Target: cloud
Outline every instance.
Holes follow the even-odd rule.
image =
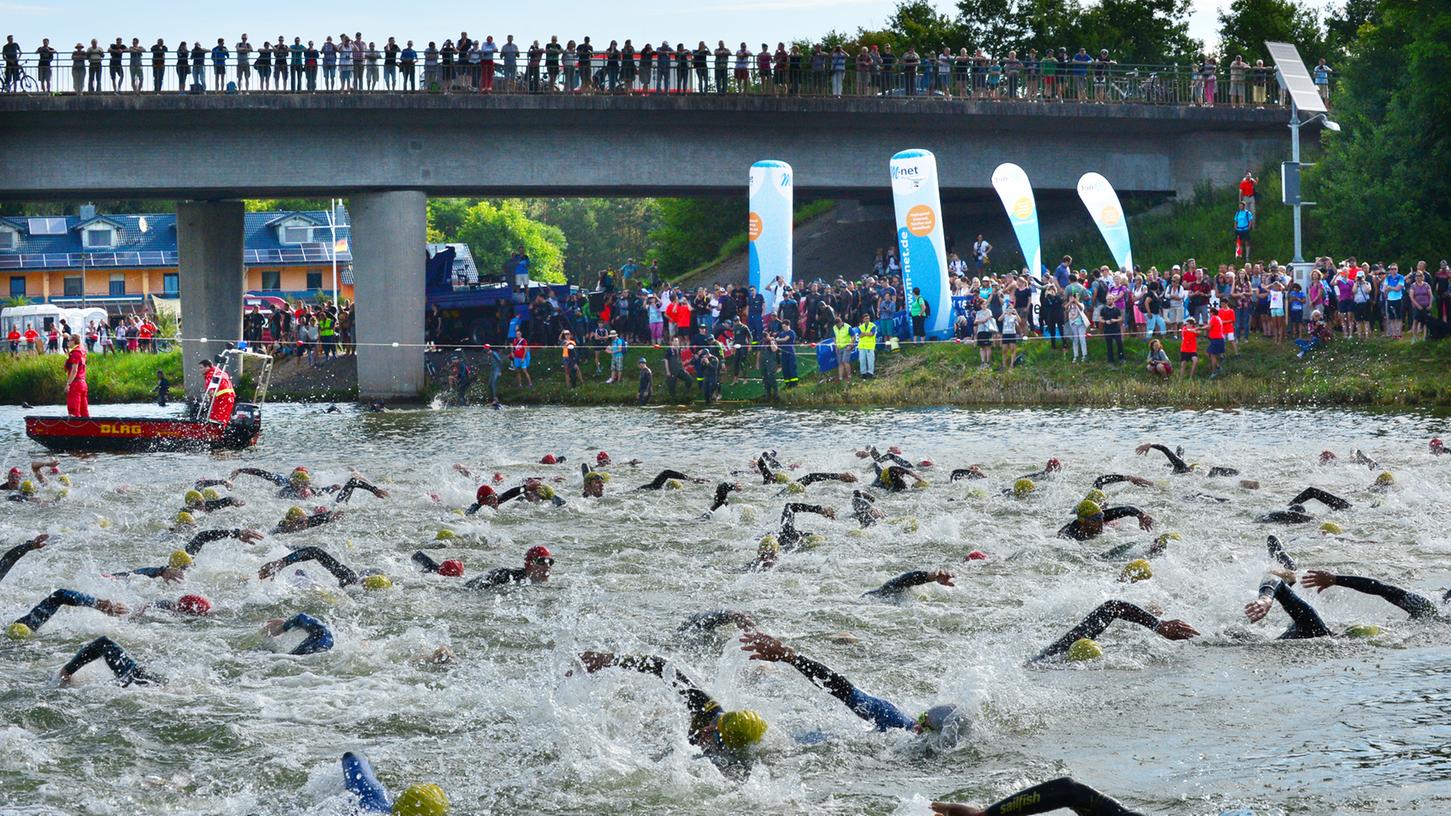
[[[0,2],[0,14],[34,15],[54,13],[55,9],[50,6],[35,4],[4,2]]]

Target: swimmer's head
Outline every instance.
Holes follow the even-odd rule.
[[[817,547],[826,542],[825,536],[815,533],[805,535],[801,542],[802,549],[809,549]]]
[[[1093,660],[1102,657],[1104,651],[1094,640],[1087,638],[1080,638],[1069,647],[1067,654],[1067,660],[1077,662]]]
[[[202,616],[207,615],[211,609],[211,602],[203,596],[198,594],[188,594],[180,597],[177,602],[176,607],[177,611],[187,615]]]
[[[480,486],[476,492],[476,503],[483,506],[498,508],[498,498],[494,489],[490,486],[486,484]]]
[[[608,453],[602,450],[597,453],[596,460],[598,466],[605,466],[611,464],[611,459]]]
[[[7,627],[6,632],[7,636],[13,640],[22,640],[29,639],[33,634],[32,630],[27,624],[20,622],[14,622]]]
[[[207,487],[202,492],[202,498],[207,501],[215,501],[221,498],[220,493],[215,488]]]
[[[1091,501],[1101,506],[1103,504],[1107,501],[1108,497],[1102,490],[1095,488],[1088,491],[1085,495],[1085,500]]]
[[[1336,461],[1338,457],[1332,451],[1324,450],[1319,454],[1319,461],[1322,465],[1332,463]]]
[[[450,804],[445,792],[437,784],[414,784],[403,790],[394,801],[391,812],[395,816],[444,816],[449,812]]]
[[[381,574],[374,574],[363,577],[362,584],[366,590],[382,590],[391,588],[394,584],[388,576]]]
[[[8,470],[7,476],[8,480],[17,481],[22,477],[23,473],[19,467],[13,467]]]
[[[453,540],[457,538],[457,534],[453,531],[448,529],[439,529],[435,535],[435,540],[441,541],[448,540]]]
[[[1077,504],[1075,508],[1075,514],[1079,520],[1086,520],[1101,516],[1103,512],[1101,507],[1098,503],[1088,499],[1084,499]]]
[[[194,517],[190,512],[184,510],[179,512],[175,518],[175,524],[180,527],[188,527],[196,525]]]
[[[552,453],[544,455],[539,461],[539,464],[547,465],[551,465],[559,463],[561,459]]]
[[[1390,471],[1379,473],[1374,483],[1378,486],[1389,486],[1395,483],[1395,477]]]
[[[285,514],[284,520],[289,523],[295,523],[303,521],[306,517],[306,512],[301,506],[291,506]]]
[[[931,468],[935,466],[934,460],[929,459],[922,459],[918,464],[918,468]]]
[[[66,486],[72,486],[72,481],[70,476],[66,474],[61,474],[58,478],[59,483]]]
[[[1030,478],[1019,478],[1014,483],[1012,490],[1013,495],[1017,497],[1022,497],[1032,493],[1035,489],[1035,483]]]
[[[1152,568],[1150,562],[1144,559],[1135,559],[1124,566],[1119,577],[1119,581],[1130,582],[1137,582],[1150,579],[1152,576]]]
[[[780,555],[781,549],[779,541],[774,534],[767,534],[761,538],[758,544],[758,556],[763,557]]]
[[[546,546],[536,545],[527,550],[524,557],[524,570],[531,581],[540,582],[548,580],[555,561],[550,550]]]
[[[440,563],[438,570],[438,574],[448,577],[462,577],[464,573],[464,566],[462,561],[457,559],[448,559]]]
[[[935,733],[940,733],[946,730],[957,711],[957,706],[949,704],[943,704],[931,708],[918,715],[914,731],[918,733],[926,732]]]
[[[184,505],[189,508],[200,506],[204,500],[203,494],[199,490],[191,489],[184,492]]]
[[[295,486],[302,485],[310,483],[311,479],[310,471],[305,467],[300,466],[293,469],[288,478],[290,483]]]
[[[1343,533],[1343,528],[1338,523],[1331,521],[1325,521],[1320,527],[1320,532],[1329,535],[1338,535]]]
[[[20,491],[23,495],[30,496],[36,494],[36,486],[32,480],[27,479],[21,482],[19,487]]]
[[[1045,470],[1050,473],[1057,472],[1063,468],[1061,462],[1058,458],[1054,457],[1047,461]]]
[[[789,494],[801,494],[805,493],[805,487],[798,482],[789,482],[785,488],[785,492]]]
[[[680,490],[683,486],[682,482],[678,479],[672,479],[667,480],[664,484],[665,489],[670,490]]]
[[[1348,627],[1345,631],[1345,635],[1352,638],[1363,639],[1375,638],[1381,635],[1383,630],[1380,626],[1369,624],[1356,624]]]
[[[775,482],[784,484],[790,481],[790,477],[784,472],[777,472],[773,477]]]
[[[171,569],[180,570],[189,567],[194,563],[194,559],[190,554],[183,550],[176,550],[171,553],[168,561],[168,565]]]
[[[539,484],[535,493],[542,499],[547,500],[552,500],[555,496],[555,492],[551,486],[543,484]]]
[[[736,710],[722,713],[717,722],[717,731],[721,744],[732,750],[742,750],[760,742],[767,730],[767,722],[757,713],[750,710]]]
[[[972,561],[983,560],[987,560],[989,556],[984,552],[980,550],[973,550],[966,555],[966,560]]]
[[[1430,449],[1433,453],[1440,453],[1444,451],[1444,442],[1439,438],[1432,438],[1429,443]]]

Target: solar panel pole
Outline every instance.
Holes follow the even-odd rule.
[[[1302,254],[1302,227],[1301,196],[1297,195],[1293,204],[1293,256],[1292,263],[1297,265],[1305,263]],[[1292,141],[1292,160],[1298,172],[1300,164],[1300,122],[1296,105],[1292,100],[1290,104],[1291,121],[1290,125]]]

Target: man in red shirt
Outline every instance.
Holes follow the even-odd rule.
[[[9,344],[9,349],[12,355],[18,354],[20,344],[22,336],[17,328],[12,326],[7,336],[7,340]]]
[[[1192,379],[1197,368],[1197,330],[1196,321],[1191,315],[1185,318],[1181,333],[1180,357],[1181,363],[1179,375],[1183,378],[1185,370],[1189,372],[1188,376]]]
[[[1234,300],[1228,298],[1221,301],[1221,306],[1218,314],[1223,326],[1226,341],[1234,349],[1235,355],[1239,352],[1235,330],[1236,316],[1234,308]]]
[[[1244,205],[1250,213],[1255,213],[1255,195],[1257,180],[1248,170],[1239,184],[1239,202]]]
[[[66,341],[71,347],[65,366],[67,381],[67,407],[69,417],[89,418],[88,401],[88,386],[86,378],[86,354],[77,336],[73,335],[67,337]]]
[[[27,328],[24,334],[24,339],[27,346],[27,350],[33,352],[40,352],[39,342],[40,336],[35,330],[32,324],[27,324]]]
[[[211,406],[208,417],[209,420],[225,424],[230,421],[235,405],[236,397],[232,382],[229,375],[209,359],[203,359],[199,363],[207,383],[204,392],[212,394]]]
[[[144,318],[139,328],[140,346],[140,350],[144,352],[154,352],[155,348],[153,343],[153,339],[156,329],[155,324],[151,322],[149,318]]]
[[[1211,364],[1210,380],[1216,378],[1220,369],[1222,357],[1225,351],[1225,333],[1224,324],[1217,310],[1211,310],[1211,315],[1208,322],[1208,332],[1209,344],[1208,353]]]

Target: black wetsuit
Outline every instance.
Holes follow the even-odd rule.
[[[1180,454],[1172,451],[1162,444],[1152,444],[1149,448],[1163,453],[1166,457],[1175,474],[1184,474],[1192,472],[1194,468],[1184,461]],[[1237,469],[1225,467],[1211,467],[1208,471],[1208,477],[1236,476],[1240,473]]]
[[[800,503],[788,503],[783,510],[781,518],[781,527],[777,539],[783,551],[793,549],[805,538],[807,534],[797,530],[794,524],[796,512],[807,512],[822,515],[826,514],[823,506]]]
[[[738,489],[735,483],[721,482],[717,485],[712,504],[706,514],[708,514],[728,504],[728,495]]]
[[[201,512],[208,513],[229,507],[235,507],[244,506],[245,503],[231,496],[210,500],[204,500],[198,504],[185,506],[179,509],[185,512]]]
[[[36,632],[63,606],[70,606],[96,608],[100,602],[94,597],[71,589],[57,589],[34,607],[26,614],[15,621],[28,627],[32,633]]]
[[[879,453],[875,447],[870,447],[869,452],[875,462],[879,464],[884,461],[887,461],[909,470],[913,468],[912,463],[895,453],[890,453],[883,454]]]
[[[988,477],[979,470],[969,468],[964,469],[956,469],[951,472],[950,477],[950,481],[984,479]]]
[[[702,480],[694,478],[675,470],[667,469],[657,474],[652,481],[636,488],[636,490],[659,490],[663,488],[670,479],[678,480],[682,482],[691,482],[700,483]]]
[[[703,748],[714,748],[714,744],[706,740],[703,732],[713,724],[721,712],[721,707],[714,699],[678,670],[672,670],[671,685],[684,701],[690,715],[689,738],[691,743]],[[649,674],[665,679],[665,659],[655,656],[617,656],[611,665],[621,668]]]
[[[289,566],[310,560],[314,560],[336,578],[340,587],[344,587],[359,583],[361,579],[358,573],[338,561],[327,552],[318,547],[306,547],[294,551],[281,559],[281,566]]]
[[[270,531],[275,534],[281,534],[299,532],[331,522],[341,517],[341,513],[337,511],[327,511],[308,515],[298,522],[281,522]]]
[[[936,581],[935,573],[920,570],[907,572],[888,581],[878,588],[864,593],[864,596],[889,597],[896,597],[912,587],[932,583]]]
[[[912,469],[906,466],[890,465],[884,468],[880,465],[876,465],[876,485],[891,492],[897,492],[909,489],[909,485],[904,476],[912,473]]]
[[[855,489],[852,499],[852,516],[863,528],[870,527],[878,521],[877,515],[873,514],[875,498],[871,495]]]
[[[307,485],[300,487],[293,485],[288,476],[256,468],[240,468],[234,473],[256,476],[272,482],[280,487],[277,497],[285,499],[310,499],[319,495],[336,493],[335,503],[347,503],[355,489],[363,489],[379,497],[383,497],[383,491],[360,477],[353,477],[343,484],[314,488]]]
[[[1380,597],[1404,611],[1414,620],[1443,620],[1447,617],[1432,600],[1422,595],[1366,577],[1342,575],[1336,575],[1334,586],[1343,587],[1363,593]],[[1451,601],[1451,589],[1443,595],[1442,602]]]
[[[42,547],[44,542],[37,543],[28,541],[11,548],[0,559],[0,580],[3,580],[16,563],[26,554]]]
[[[679,634],[705,634],[727,624],[738,624],[742,614],[734,610],[722,609],[705,612],[693,613],[677,630]]]
[[[1271,559],[1275,561],[1284,568],[1292,571],[1297,570],[1296,564],[1291,556],[1284,550],[1283,546],[1277,537],[1271,535],[1267,537],[1267,551]]]
[[[466,589],[475,590],[492,588],[512,584],[529,582],[529,578],[526,570],[522,568],[504,568],[500,567],[490,571],[465,583]]]
[[[148,671],[135,662],[123,648],[107,637],[100,637],[83,647],[63,668],[62,672],[67,675],[72,675],[86,665],[98,658],[103,659],[115,676],[117,683],[122,686],[160,684],[166,682],[163,678]]]
[[[1273,597],[1292,619],[1292,625],[1277,639],[1305,639],[1330,636],[1332,634],[1321,618],[1308,602],[1295,593],[1284,581],[1277,577],[1269,576],[1260,585],[1259,598]]]
[[[983,810],[984,816],[1030,816],[1047,813],[1062,809],[1070,810],[1078,816],[1144,816],[1140,813],[1127,809],[1121,804],[1099,792],[1068,777],[1061,777],[1025,789],[989,806]]]
[[[1088,540],[1096,537],[1102,533],[1103,525],[1109,522],[1128,517],[1142,518],[1144,514],[1142,510],[1132,506],[1109,507],[1103,510],[1101,523],[1085,523],[1082,519],[1077,519],[1065,525],[1057,533],[1057,537],[1079,540]]]
[[[1307,487],[1289,502],[1290,506],[1301,505],[1310,500],[1316,500],[1333,510],[1345,510],[1352,507],[1352,503],[1316,487]]]
[[[1122,600],[1112,600],[1099,605],[1090,615],[1060,638],[1041,651],[1033,660],[1040,661],[1066,654],[1075,642],[1084,638],[1095,638],[1105,630],[1116,619],[1125,620],[1155,631],[1160,623],[1158,618],[1143,608]]]
[[[328,651],[333,647],[334,643],[333,635],[325,624],[319,619],[306,613],[297,613],[282,624],[282,631],[286,632],[295,629],[301,629],[308,634],[299,645],[288,653],[292,655],[306,655]]]
[[[1131,482],[1135,478],[1127,475],[1115,474],[1107,474],[1099,476],[1095,479],[1092,485],[1094,489],[1100,489],[1108,485],[1123,482]]]

